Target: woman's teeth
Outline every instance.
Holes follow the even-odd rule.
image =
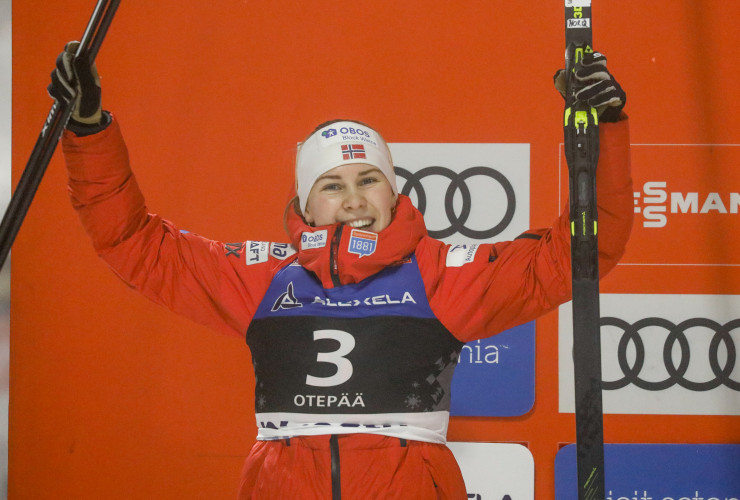
[[[358,220],[352,221],[345,223],[351,227],[356,228],[361,228],[369,226],[374,222],[372,219],[362,219]]]

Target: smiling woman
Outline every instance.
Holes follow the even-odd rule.
[[[433,498],[451,500],[467,498],[463,476],[446,442],[452,377],[464,343],[490,336],[543,314],[569,298],[570,230],[567,209],[550,228],[534,229],[513,241],[454,246],[430,237],[421,212],[397,189],[390,149],[377,131],[362,123],[344,120],[322,124],[298,147],[295,171],[295,199],[286,210],[285,223],[290,243],[262,242],[223,243],[186,231],[147,209],[130,163],[139,155],[129,156],[117,117],[101,108],[100,92],[87,93],[77,84],[87,110],[102,111],[102,120],[82,127],[74,115],[63,138],[70,199],[96,250],[122,280],[153,301],[220,332],[237,337],[250,348],[255,380],[254,396],[257,437],[242,470],[239,499]],[[611,172],[598,209],[605,214],[600,266],[603,273],[613,268],[623,251],[632,215],[627,119],[603,126],[601,171]],[[90,77],[94,67],[58,64],[50,93]],[[259,164],[246,167],[253,173]]]

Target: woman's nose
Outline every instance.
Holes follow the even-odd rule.
[[[344,199],[344,204],[345,208],[350,209],[355,209],[363,207],[366,203],[366,198],[357,190],[353,189],[348,191]]]

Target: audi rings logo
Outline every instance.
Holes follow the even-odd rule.
[[[444,210],[449,223],[447,227],[428,231],[430,236],[437,239],[442,239],[458,233],[469,238],[483,240],[489,239],[503,232],[513,219],[516,207],[516,196],[513,186],[503,174],[492,168],[484,166],[475,166],[458,173],[450,169],[440,166],[429,166],[415,172],[411,172],[401,167],[395,167],[396,175],[406,180],[401,193],[408,196],[413,192],[417,195],[417,209],[424,215],[427,208],[428,197],[422,181],[428,177],[439,176],[450,180],[444,196]],[[502,218],[493,225],[483,229],[472,228],[467,225],[474,202],[468,182],[471,179],[478,177],[489,178],[501,185],[506,196],[506,209]],[[462,205],[457,213],[453,202],[458,192],[462,201]],[[485,201],[476,199],[475,202],[481,204]]]
[[[676,324],[663,318],[650,317],[639,320],[632,324],[616,317],[602,317],[600,323],[602,328],[608,326],[620,328],[623,332],[618,344],[617,355],[619,366],[624,376],[617,380],[603,381],[603,390],[616,390],[631,384],[648,391],[658,391],[667,389],[677,384],[686,389],[693,391],[709,391],[723,385],[732,390],[740,391],[740,381],[731,378],[737,359],[737,351],[731,332],[740,327],[740,319],[735,319],[723,324],[707,318],[692,318]],[[656,327],[664,329],[668,332],[662,351],[662,358],[668,375],[664,380],[648,381],[639,376],[645,364],[645,346],[640,331],[648,327]],[[713,333],[709,344],[708,363],[714,376],[712,380],[695,381],[689,380],[686,376],[692,354],[691,346],[686,336],[687,330],[698,327],[706,329]],[[633,344],[634,360],[631,364],[628,360],[628,347]],[[720,359],[720,345],[724,345],[727,354],[724,362]],[[679,347],[678,363],[673,361],[676,343]]]

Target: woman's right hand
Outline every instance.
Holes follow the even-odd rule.
[[[82,64],[75,60],[75,54],[79,45],[77,41],[67,42],[63,51],[57,58],[56,67],[51,74],[51,82],[47,88],[49,95],[56,100],[64,102],[74,107],[67,127],[74,132],[76,128],[83,128],[98,127],[103,120],[100,79],[95,64]]]

